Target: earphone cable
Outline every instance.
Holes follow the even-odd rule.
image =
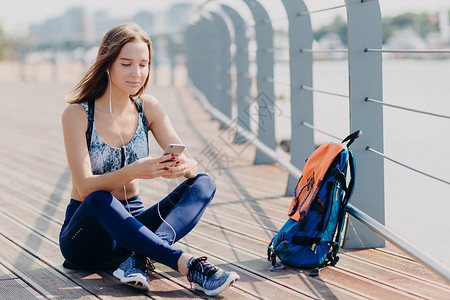
[[[110,113],[113,121],[113,123],[119,135],[120,139],[122,143],[122,148],[124,152],[124,166],[128,165],[127,164],[127,158],[126,147],[122,136],[119,128],[115,121],[112,110],[112,83],[108,69],[107,71],[108,77],[110,85],[109,102]],[[123,186],[124,190],[124,195],[128,210],[130,213],[131,215],[131,212],[128,201],[126,190],[126,185]]]
[[[110,113],[115,127],[118,133],[122,143],[125,159],[124,165],[128,164],[127,163],[126,152],[126,147],[122,136],[119,128],[115,121],[112,110],[112,87],[111,78],[108,70],[107,70],[110,86],[109,103],[110,109]],[[158,181],[157,188],[157,206],[158,214],[160,218],[173,232],[174,233],[174,237],[171,244],[174,244],[176,240],[176,232],[174,228],[162,217],[162,215],[160,211],[160,205],[159,201],[160,197],[159,192],[159,177],[157,177],[157,183]],[[127,206],[128,210],[131,215],[131,212],[127,198],[126,190],[126,186],[124,184],[124,191],[125,199]],[[142,106],[144,110],[144,101],[142,101]]]

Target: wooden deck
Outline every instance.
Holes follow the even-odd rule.
[[[166,108],[179,134],[194,155],[216,180],[218,189],[215,198],[199,224],[190,235],[177,244],[181,248],[195,254],[208,256],[210,261],[226,269],[238,272],[242,278],[234,286],[221,294],[218,298],[229,299],[413,299],[450,299],[450,287],[436,276],[394,248],[342,251],[339,265],[325,269],[317,279],[308,276],[309,271],[289,268],[279,272],[269,272],[270,263],[266,260],[266,245],[284,222],[290,199],[283,196],[288,174],[274,165],[252,166],[254,147],[249,145],[232,145],[229,133],[218,126],[183,87],[160,86],[148,89]],[[151,291],[144,293],[121,284],[111,274],[69,270],[62,267],[63,260],[58,247],[58,235],[70,193],[70,173],[66,162],[60,123],[60,115],[65,106],[63,95],[67,94],[74,83],[36,83],[0,82],[0,299],[148,299],[206,298],[203,294],[192,291],[188,282],[184,277],[160,264],[151,278]],[[177,181],[154,180],[142,182],[141,195],[146,205],[154,203],[176,185]],[[151,155],[157,156],[160,152],[152,141]]]

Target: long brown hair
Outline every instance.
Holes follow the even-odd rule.
[[[118,56],[124,45],[137,40],[145,42],[147,44],[149,52],[149,70],[151,64],[152,50],[150,38],[136,23],[127,23],[115,27],[111,29],[106,33],[101,42],[96,60],[81,81],[77,84],[73,90],[73,96],[66,102],[71,103],[79,103],[89,101],[93,101],[103,95],[106,90],[108,82],[108,78],[106,72],[107,68],[111,66]],[[148,84],[149,76],[148,74],[143,86],[136,94],[130,96],[140,96],[143,92]]]

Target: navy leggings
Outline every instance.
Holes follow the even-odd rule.
[[[197,177],[186,180],[159,203],[159,212],[156,204],[147,210],[143,209],[142,202],[138,196],[129,199],[129,207],[125,206],[125,201],[119,201],[108,192],[102,191],[93,192],[81,202],[72,199],[66,211],[66,217],[60,233],[60,249],[67,262],[72,266],[78,268],[90,268],[112,259],[124,250],[132,251],[164,264],[178,271],[177,262],[183,251],[172,247],[172,244],[182,238],[195,227],[214,195],[216,187],[214,181],[208,176],[200,173]],[[169,225],[163,222],[159,213]]]

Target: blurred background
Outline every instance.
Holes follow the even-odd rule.
[[[155,45],[154,67],[168,65],[169,51],[174,51],[179,62],[183,52],[181,32],[183,23],[198,6],[220,1],[190,0],[177,0],[155,1],[136,0],[127,2],[106,0],[26,1],[9,1],[1,0],[0,23],[0,80],[73,80],[80,77],[82,73],[95,57],[100,40],[107,30],[116,25],[130,21],[136,22],[149,33]],[[450,42],[449,17],[450,0],[439,0],[417,1],[399,0],[393,1],[381,0],[380,4],[383,17],[383,42],[386,48],[400,48],[405,49],[422,48],[447,48]],[[344,10],[315,15],[312,19],[315,36],[315,49],[329,49],[344,48],[347,42],[346,25]],[[260,0],[275,20],[283,15],[283,9],[278,1]],[[273,22],[276,30],[275,42],[283,46],[287,41],[287,28],[285,22]],[[309,11],[319,10],[323,7],[343,4],[344,0],[316,1],[306,0]],[[322,59],[339,59],[343,56],[335,53],[326,55]],[[240,1],[225,0],[220,2],[239,7]],[[168,38],[172,44],[168,47]],[[63,72],[65,76],[57,76]]]

